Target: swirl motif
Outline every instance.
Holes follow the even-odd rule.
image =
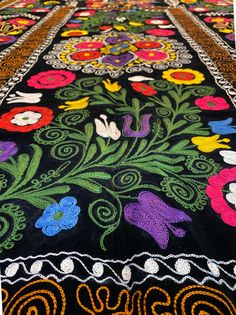
[[[55,282],[51,280],[37,280],[27,284],[21,288],[10,299],[7,293],[5,299],[5,304],[3,312],[3,315],[15,315],[13,314],[23,315],[27,314],[54,315],[58,314],[63,315],[65,314],[66,302],[65,295],[63,290],[60,285]]]
[[[184,119],[191,122],[198,122],[202,119],[198,116],[200,115],[194,114],[187,114],[183,116]]]
[[[218,173],[218,172],[220,169],[220,165],[216,163],[213,159],[208,159],[204,156],[200,155],[202,156],[190,156],[186,159],[186,163],[185,164],[190,171],[194,174],[198,174],[200,178],[201,177],[208,177],[214,174]]]
[[[112,182],[113,184],[116,188],[124,190],[138,185],[140,184],[142,178],[140,172],[134,169],[127,169],[129,170],[124,170],[120,171],[113,177]]]
[[[165,80],[166,81],[162,80],[156,80],[154,81],[153,81],[149,84],[151,85],[155,88],[161,91],[167,91],[173,89],[174,85],[172,83]]]
[[[207,198],[204,192],[204,186],[197,182],[191,181],[191,179],[186,179],[186,180],[174,178],[175,177],[166,177],[161,183],[163,193],[164,191],[168,197],[173,198],[185,208],[190,209],[194,211],[198,210],[202,210],[206,204],[207,200]]]
[[[208,95],[213,95],[215,93],[215,89],[214,87],[206,86],[196,86],[192,88],[191,89],[191,93],[192,95],[200,97]]]
[[[34,133],[34,140],[38,143],[46,145],[53,145],[59,143],[60,143],[64,140],[65,140],[68,135],[69,132],[67,130],[63,130],[58,127],[55,127],[47,126],[42,128],[41,128]]]
[[[174,303],[174,314],[177,315],[181,314],[184,315],[190,314],[195,315],[200,314],[232,315],[236,314],[236,309],[231,301],[225,294],[218,290],[207,286],[196,285],[186,287],[179,291],[179,293],[175,296]]]
[[[75,83],[79,88],[86,89],[86,90],[92,86],[96,86],[101,82],[101,78],[93,77],[86,77],[88,78],[84,78],[76,81]]]
[[[71,110],[71,111],[60,114],[56,119],[61,125],[66,126],[75,126],[79,124],[84,121],[88,116],[89,118],[89,111],[87,110]]]
[[[5,204],[1,206],[0,211],[0,225],[1,229],[0,230],[0,253],[4,250],[10,249],[14,247],[15,242],[20,240],[22,238],[22,234],[20,233],[26,226],[25,222],[26,218],[23,211],[22,210],[21,211],[19,206],[9,203],[10,204]]]
[[[165,108],[157,108],[156,111],[158,116],[163,117],[169,117],[171,115],[171,111],[169,109]]]
[[[102,199],[98,199],[89,205],[88,212],[89,215],[92,221],[98,226],[103,229],[104,229],[104,231],[100,239],[100,245],[101,247],[105,252],[106,248],[104,242],[105,238],[117,228],[119,224],[122,211],[122,207],[120,202],[119,199],[115,199],[117,200],[117,206],[116,206],[112,203],[109,201]]]
[[[72,87],[68,86],[69,87],[62,88],[58,90],[55,94],[55,96],[57,99],[66,100],[74,100],[78,99],[81,95],[81,93],[80,89],[73,86]]]
[[[66,142],[58,143],[52,147],[51,152],[51,156],[56,159],[61,160],[66,160],[70,159],[79,154],[82,145],[80,142],[76,141],[64,141]]]
[[[7,187],[7,183],[8,181],[5,175],[4,174],[0,174],[0,191],[4,188],[6,188]]]

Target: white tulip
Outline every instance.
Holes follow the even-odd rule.
[[[8,98],[6,99],[8,104],[15,103],[26,103],[35,104],[41,101],[42,93],[25,93],[18,91],[16,91],[16,94],[10,94]]]
[[[152,78],[138,75],[136,76],[134,76],[127,79],[130,81],[135,82],[139,82],[151,80],[155,80]]]
[[[219,152],[220,154],[223,158],[224,162],[232,165],[236,165],[236,151],[228,150],[222,150]]]
[[[112,138],[113,140],[117,140],[120,138],[121,134],[121,133],[118,129],[115,122],[113,122],[113,121],[108,124],[106,115],[100,115],[100,118],[104,121],[98,120],[100,119],[95,118],[96,131],[98,135],[104,138]]]

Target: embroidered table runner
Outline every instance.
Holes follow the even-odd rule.
[[[232,0],[210,0],[122,1],[2,0],[0,5],[0,238],[3,310],[3,315],[81,315],[85,314],[122,315],[191,315],[231,315],[236,313],[236,137],[236,58]]]

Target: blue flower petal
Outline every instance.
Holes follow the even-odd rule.
[[[43,233],[47,236],[54,236],[60,232],[61,230],[60,226],[59,225],[55,225],[51,224],[53,225],[48,225],[43,227],[42,230]]]
[[[68,206],[76,205],[77,202],[76,198],[70,196],[62,198],[60,202],[59,203],[59,204],[61,207]]]

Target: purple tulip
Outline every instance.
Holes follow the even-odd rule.
[[[143,138],[147,136],[149,134],[150,130],[150,125],[149,121],[152,116],[151,114],[145,114],[141,116],[141,127],[140,131],[135,131],[131,130],[130,126],[131,126],[133,118],[131,115],[127,114],[128,115],[123,116],[124,120],[123,131],[124,136],[131,137],[139,138]]]
[[[108,37],[106,40],[107,43],[112,44],[112,45],[117,44],[124,41],[129,41],[131,40],[128,36],[124,35],[120,35],[116,36]]]
[[[18,149],[15,142],[7,141],[0,141],[0,162],[6,161],[7,159],[16,153],[17,153]]]
[[[125,54],[117,55],[109,55],[105,56],[102,60],[103,63],[107,63],[113,65],[115,67],[119,67],[124,65],[130,61],[133,57],[134,56],[130,53],[123,53]]]
[[[139,194],[137,203],[131,203],[125,206],[124,213],[125,218],[127,222],[138,227],[142,229],[151,235],[159,245],[161,249],[166,249],[169,241],[169,230],[177,237],[185,237],[186,231],[180,228],[175,227],[173,224],[182,222],[187,221],[189,222],[193,220],[182,211],[174,208],[168,205],[153,193],[146,191],[144,191]]]

